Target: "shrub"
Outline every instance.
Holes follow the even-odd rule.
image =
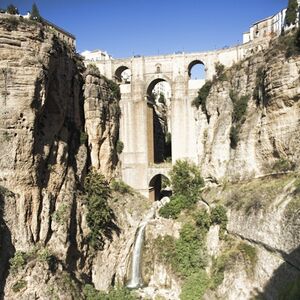
[[[107,293],[101,291],[97,291],[92,285],[88,284],[86,285],[85,285],[83,289],[83,293],[85,297],[86,300],[133,300],[137,299],[132,293],[130,290],[124,287],[118,287],[114,289],[112,289]]]
[[[16,251],[13,257],[9,260],[11,272],[15,273],[20,269],[21,269],[25,266],[27,261],[27,257],[26,253],[25,253],[21,251]]]
[[[233,105],[232,121],[233,123],[231,127],[230,134],[230,144],[231,148],[235,149],[237,146],[239,139],[239,131],[242,125],[245,120],[244,116],[247,110],[248,102],[251,96],[247,95],[242,96],[239,98],[236,92],[232,90],[231,90],[229,94],[230,97],[232,101]]]
[[[108,204],[108,199],[110,198],[111,192],[108,182],[105,180],[104,176],[93,171],[88,174],[85,180],[84,187],[87,204],[88,211],[87,216],[87,223],[91,231],[89,235],[89,241],[92,247],[96,249],[101,249],[104,245],[104,238],[106,235],[114,218],[113,212]]]
[[[195,164],[184,160],[177,160],[170,173],[170,176],[174,195],[182,195],[186,197],[188,203],[193,203],[197,202],[199,196],[204,185],[204,182],[200,174],[199,170]]]
[[[265,93],[265,84],[266,72],[263,67],[259,67],[256,73],[256,80],[255,87],[253,93],[253,98],[256,99],[257,104],[262,103],[262,104],[266,104]]]
[[[208,276],[204,270],[199,270],[198,272],[193,274],[187,278],[185,282],[183,283],[182,290],[180,295],[180,299],[185,300],[192,300],[201,299],[205,292],[208,288],[210,283],[209,277]]]
[[[103,76],[102,77],[106,83],[108,87],[108,88],[111,92],[112,99],[120,100],[121,98],[121,94],[119,85],[113,81]]]
[[[42,18],[41,17],[38,9],[36,3],[33,3],[30,15],[30,19],[33,20],[38,21],[36,22],[41,22],[42,20]]]
[[[80,145],[86,144],[86,143],[88,139],[88,134],[86,132],[82,131],[80,133]]]
[[[286,23],[288,26],[293,25],[295,25],[297,17],[298,9],[298,1],[296,0],[289,0],[288,3],[288,5],[286,13]]]
[[[4,24],[5,29],[9,31],[17,30],[19,23],[19,21],[17,17],[16,17],[10,16],[12,17],[7,18]]]
[[[227,214],[226,213],[226,209],[225,207],[221,205],[217,205],[216,207],[212,208],[211,212],[211,216],[210,216],[212,224],[219,224],[222,229],[226,229],[227,224],[228,220]]]
[[[277,172],[286,172],[291,171],[295,169],[295,163],[287,159],[281,158],[280,159],[276,161],[273,165],[272,169]]]
[[[6,12],[9,14],[14,15],[19,14],[18,8],[16,7],[12,4],[11,4],[7,6]]]
[[[195,218],[196,224],[199,228],[203,230],[208,231],[211,225],[211,218],[207,211],[203,209],[196,213]]]
[[[170,218],[175,219],[179,216],[180,212],[188,206],[187,203],[188,202],[185,196],[181,195],[177,195],[179,196],[172,196],[169,202],[162,207],[159,211],[160,216],[164,217],[165,218]]]
[[[19,280],[14,284],[13,283],[12,289],[14,293],[16,293],[22,290],[23,289],[27,286],[27,282],[25,280],[21,279]]]
[[[116,150],[118,154],[121,154],[124,148],[124,145],[122,141],[118,140],[116,144]]]
[[[178,160],[173,167],[170,173],[173,194],[169,202],[163,207],[159,210],[160,215],[167,218],[177,218],[180,213],[183,209],[188,209],[192,207],[198,200],[200,196],[202,187],[204,186],[204,182],[196,165],[187,161]]]
[[[192,106],[194,106],[198,109],[199,109],[200,105],[203,112],[203,113],[207,114],[206,105],[206,101],[212,87],[212,81],[208,80],[209,81],[206,81],[204,85],[200,88],[198,92],[198,96],[192,101]]]
[[[181,230],[179,239],[175,243],[176,254],[175,252],[176,269],[178,274],[185,278],[205,267],[207,263],[207,256],[205,247],[204,236],[201,232],[191,224],[185,224]]]
[[[207,255],[205,245],[205,235],[197,228],[191,224],[185,224],[182,228],[180,232],[180,236],[178,240],[177,240],[170,236],[158,237],[155,241],[155,248],[159,256],[163,262],[169,264],[174,272],[182,278],[184,279],[192,274],[197,272],[205,267],[207,263]]]
[[[39,251],[38,250],[37,257],[40,262],[45,262],[49,264],[51,261],[53,257],[49,249],[48,248],[44,248]]]
[[[85,76],[90,75],[100,78],[100,72],[96,65],[94,64],[88,64],[85,72]]]
[[[249,95],[244,95],[246,96],[243,96],[237,101],[233,103],[233,113],[232,118],[233,122],[237,123],[240,122],[244,123],[243,122],[242,118],[243,118],[246,112],[249,99],[250,98]]]
[[[118,192],[122,194],[133,194],[133,189],[128,185],[122,181],[121,180],[117,180],[113,179],[110,185],[112,190]]]
[[[255,267],[257,260],[257,252],[255,247],[251,245],[244,242],[240,242],[238,246],[238,250],[242,253],[245,260],[251,268],[253,270]]]
[[[54,221],[61,225],[62,225],[68,221],[69,215],[68,216],[69,205],[65,203],[62,203],[56,210],[53,214],[52,217]]]
[[[226,81],[227,79],[227,77],[225,71],[225,66],[219,62],[215,64],[216,74],[216,80],[222,81]]]

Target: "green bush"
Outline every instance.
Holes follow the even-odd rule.
[[[114,218],[113,212],[109,206],[108,201],[111,195],[111,191],[108,183],[105,179],[103,175],[93,171],[88,174],[85,180],[84,185],[85,196],[87,204],[88,211],[87,216],[87,223],[91,231],[89,237],[89,241],[92,247],[96,249],[101,249],[104,245],[104,238],[106,234],[108,229]]]
[[[203,269],[207,264],[207,255],[205,245],[204,236],[201,231],[196,228],[191,224],[185,224],[180,232],[180,238],[176,242],[176,254],[175,258],[177,262],[177,271],[181,276],[185,278],[199,271],[199,269]]]
[[[220,225],[221,228],[226,229],[226,228],[228,221],[227,212],[225,207],[221,205],[217,205],[216,207],[212,208],[211,213],[211,221],[213,224],[217,224]]]
[[[287,159],[281,158],[280,159],[276,161],[273,165],[272,169],[276,172],[284,172],[293,171],[295,168],[295,163]]]
[[[192,106],[196,107],[197,109],[201,106],[202,111],[206,114],[207,114],[206,105],[206,101],[212,87],[213,82],[209,80],[207,81],[206,81],[204,85],[199,89],[197,97],[192,101]]]
[[[27,282],[25,280],[21,279],[19,280],[14,284],[13,283],[12,289],[14,293],[16,293],[22,290],[23,289],[27,286]]]
[[[103,76],[102,77],[106,83],[108,87],[108,89],[111,91],[111,95],[112,99],[120,100],[121,98],[121,94],[119,85],[112,80],[109,79]]]
[[[183,209],[188,209],[193,207],[193,206],[198,200],[201,194],[201,190],[204,186],[204,182],[196,165],[187,161],[181,160],[177,160],[170,173],[173,194],[171,197],[170,202],[161,208],[159,212],[161,216],[168,218],[177,218],[180,213]]]
[[[52,219],[57,223],[61,225],[65,224],[68,220],[70,216],[69,216],[68,212],[70,208],[68,204],[64,203],[63,203],[53,212],[52,217]]]
[[[85,285],[83,289],[83,293],[85,297],[86,300],[135,300],[137,299],[130,290],[124,287],[118,287],[114,289],[112,289],[107,293],[99,291],[96,290],[92,285],[88,284],[86,285]]]
[[[80,145],[86,144],[86,143],[88,139],[88,134],[86,132],[82,131],[80,133]]]
[[[188,203],[196,203],[201,193],[201,189],[204,187],[204,182],[201,176],[198,167],[194,163],[183,160],[177,160],[170,173],[170,176],[174,195],[181,195],[186,196]]]
[[[207,264],[207,255],[205,245],[205,234],[200,230],[191,224],[185,224],[180,232],[180,236],[177,240],[170,236],[158,237],[155,241],[155,248],[160,257],[164,263],[170,265],[174,273],[184,279],[194,273],[198,273],[199,269],[203,269]]]
[[[179,215],[182,210],[188,207],[187,202],[188,204],[188,202],[185,196],[181,195],[177,195],[179,196],[172,196],[169,202],[162,207],[159,211],[160,216],[164,217],[165,218],[169,218],[176,219]]]
[[[298,10],[298,1],[296,0],[289,0],[288,3],[288,5],[286,13],[286,23],[288,26],[297,24],[296,23]]]
[[[14,273],[21,269],[26,265],[27,261],[27,256],[25,252],[20,251],[16,251],[13,257],[9,260],[10,266],[11,271]]]
[[[182,289],[180,296],[180,300],[196,300],[201,299],[204,294],[208,288],[209,287],[210,281],[208,276],[204,270],[199,270],[198,272],[191,275],[187,278],[183,284]]]
[[[203,209],[199,211],[198,211],[195,216],[196,226],[203,230],[208,231],[211,225],[211,218],[207,211]]]
[[[9,14],[14,15],[19,14],[18,8],[11,4],[7,6],[6,12]]]
[[[117,180],[113,179],[110,185],[112,190],[118,192],[122,194],[128,194],[132,195],[133,193],[133,189],[128,185],[122,181],[121,180]]]
[[[226,81],[227,79],[227,77],[225,71],[225,66],[219,62],[215,64],[216,74],[215,79],[221,81]]]
[[[233,104],[232,123],[233,123],[231,127],[230,134],[230,144],[231,148],[235,149],[237,146],[239,139],[239,131],[241,127],[245,120],[245,115],[250,97],[249,95],[244,95],[239,98],[236,92],[232,90],[231,90],[229,94]]]
[[[122,141],[118,140],[116,144],[116,150],[118,154],[121,154],[124,148],[124,145]]]
[[[240,122],[244,123],[243,122],[242,118],[243,118],[247,110],[248,102],[250,97],[248,96],[250,95],[246,95],[241,97],[239,97],[241,98],[237,101],[233,103],[233,113],[232,118],[233,122],[237,123]]]

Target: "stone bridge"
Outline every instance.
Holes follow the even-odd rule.
[[[203,85],[206,80],[212,79],[215,73],[215,64],[218,62],[228,67],[244,58],[248,53],[253,51],[253,45],[246,44],[216,51],[191,53],[181,53],[177,54],[145,57],[137,56],[125,59],[112,59],[93,62],[99,69],[102,75],[120,83],[121,97],[120,105],[122,113],[120,125],[120,139],[124,144],[124,149],[121,156],[123,181],[148,197],[152,178],[159,174],[167,176],[169,168],[153,167],[154,159],[153,116],[153,110],[148,101],[153,88],[158,82],[167,81],[171,87],[170,120],[172,153],[172,163],[179,159],[188,159],[197,163],[197,141],[195,129],[194,109],[190,104],[197,94],[198,89]],[[190,75],[192,67],[197,64],[203,64],[205,68],[205,80],[190,80]],[[126,82],[122,81],[121,75],[123,71],[129,69],[132,77]]]

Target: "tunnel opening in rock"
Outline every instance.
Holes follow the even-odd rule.
[[[165,162],[170,162],[172,159],[172,142],[171,111],[171,85],[165,80],[160,78],[151,82],[147,90],[148,116],[148,144],[149,162],[157,164]]]
[[[150,180],[149,185],[149,196],[150,200],[154,201],[158,201],[160,200],[164,197],[170,197],[172,193],[170,180],[165,176],[161,174],[157,174]]]

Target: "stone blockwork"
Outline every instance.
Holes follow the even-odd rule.
[[[127,69],[131,70],[131,78],[126,82],[120,82],[121,96],[120,107],[121,105],[120,138],[124,145],[124,149],[122,157],[122,177],[125,182],[147,196],[149,195],[149,166],[153,161],[154,143],[152,129],[148,126],[152,124],[149,118],[153,118],[147,109],[147,102],[156,83],[163,81],[168,82],[171,88],[170,121],[169,127],[172,135],[172,159],[173,163],[178,159],[188,159],[197,163],[197,133],[195,125],[193,109],[191,103],[197,94],[197,90],[203,85],[204,80],[191,80],[190,75],[191,68],[196,64],[204,64],[206,73],[205,80],[212,79],[216,72],[216,62],[229,67],[258,51],[268,46],[268,39],[257,44],[252,43],[215,51],[188,53],[179,53],[170,55],[152,56],[146,57],[138,56],[126,59],[112,59],[96,61],[86,61],[85,64],[94,63],[99,69],[101,74],[110,79],[118,81],[121,72]]]

